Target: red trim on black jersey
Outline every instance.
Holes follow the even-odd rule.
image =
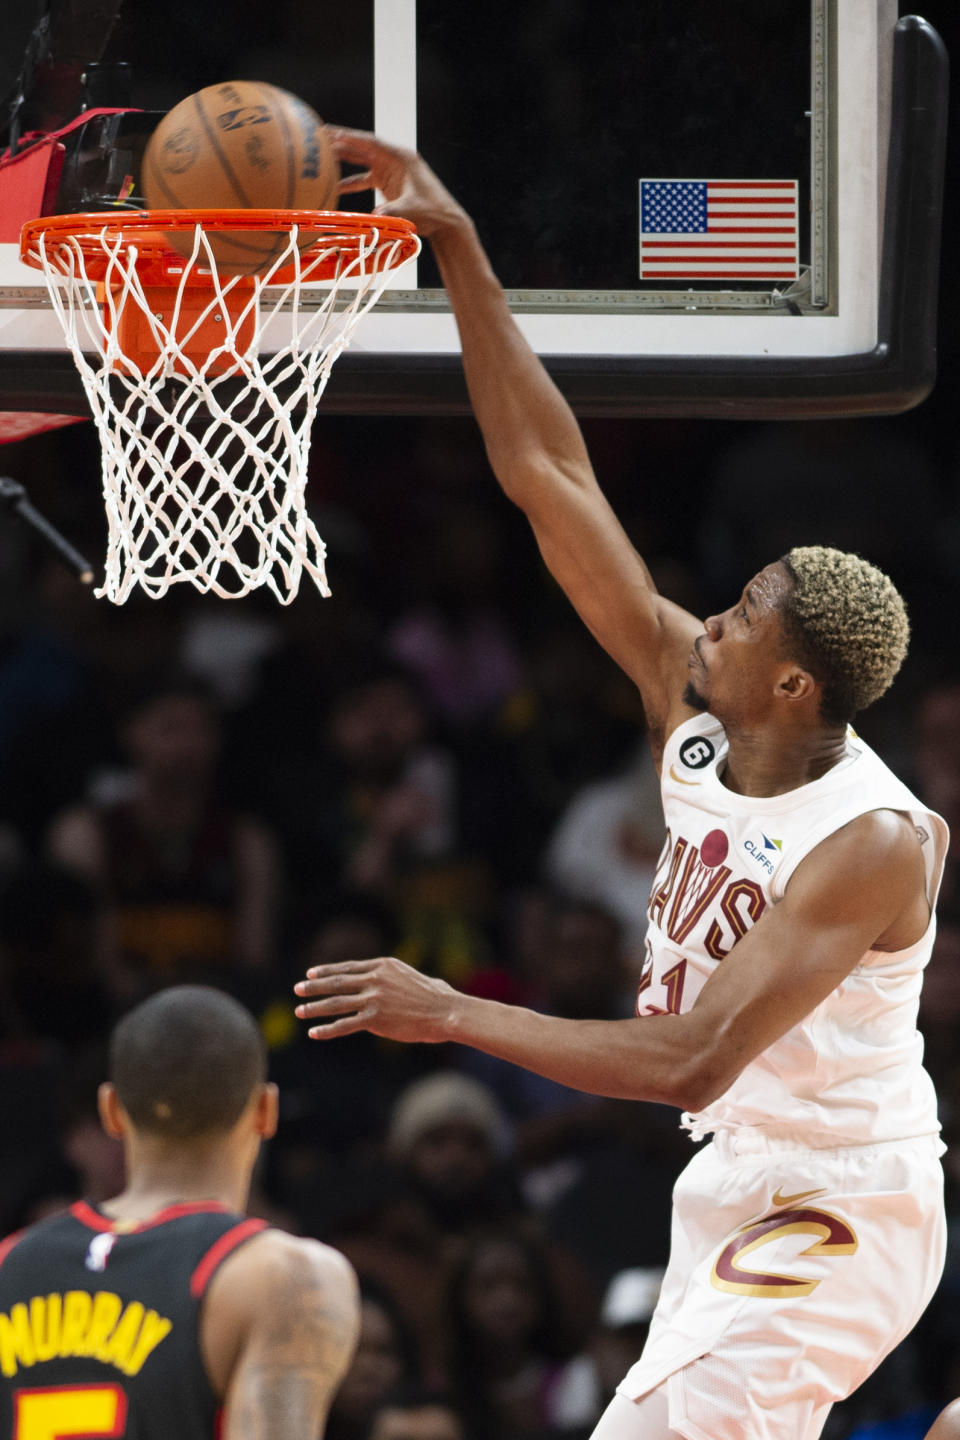
[[[226,1214],[232,1213],[228,1207],[218,1202],[193,1202],[176,1204],[166,1207],[142,1222],[137,1227],[138,1231],[156,1227],[167,1222],[184,1216],[207,1213]]]
[[[88,1228],[101,1232],[113,1232],[113,1222],[106,1217],[102,1215],[85,1201],[81,1200],[70,1207],[69,1213]]]
[[[191,1278],[190,1287],[191,1296],[198,1299],[203,1295],[215,1271],[226,1256],[238,1245],[255,1233],[267,1228],[267,1222],[261,1219],[247,1219],[223,1235],[211,1247],[197,1265]]]
[[[184,1216],[204,1213],[231,1214],[230,1208],[217,1201],[183,1203],[167,1206],[150,1217],[131,1226],[123,1225],[123,1233],[138,1233]],[[104,1215],[88,1202],[81,1200],[70,1207],[70,1213],[88,1228],[103,1232],[114,1232],[119,1220]]]
[[[0,1244],[0,1265],[2,1265],[8,1254],[26,1233],[26,1228],[23,1228],[18,1231],[12,1233],[5,1238]]]

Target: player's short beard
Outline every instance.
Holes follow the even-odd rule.
[[[694,710],[705,712],[709,710],[709,703],[705,697],[697,691],[691,680],[688,680],[682,696],[683,703]]]

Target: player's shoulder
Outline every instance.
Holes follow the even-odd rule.
[[[891,809],[879,808],[856,815],[820,840],[798,864],[785,893],[789,901],[803,903],[818,895],[826,907],[829,897],[845,896],[844,910],[852,904],[869,911],[882,902],[909,904],[922,895],[925,887],[921,843],[911,816]]]
[[[77,1207],[73,1206],[65,1210],[56,1212],[6,1235],[0,1238],[0,1267],[13,1253],[20,1257],[28,1254],[32,1257],[38,1251],[48,1254],[52,1243],[58,1243],[62,1236],[73,1237],[77,1232],[84,1233],[84,1227],[75,1212]]]
[[[256,1233],[225,1259],[214,1276],[207,1295],[204,1317],[204,1349],[214,1382],[224,1383],[223,1358],[250,1347],[261,1349],[283,1337],[294,1343],[297,1336],[310,1338],[336,1351],[352,1345],[357,1330],[359,1311],[358,1285],[354,1269],[342,1254],[321,1242],[269,1228]]]
[[[315,1295],[319,1304],[326,1306],[339,1302],[348,1307],[355,1303],[357,1284],[355,1273],[347,1258],[332,1247],[312,1238],[296,1236],[279,1229],[266,1228],[253,1236],[224,1261],[215,1279],[216,1293],[210,1296],[214,1303],[236,1303],[252,1312],[264,1306],[275,1308]]]
[[[343,1255],[321,1242],[266,1228],[252,1236],[225,1259],[215,1275],[206,1296],[201,1325],[201,1341],[204,1363],[215,1394],[225,1396],[242,1363],[245,1373],[268,1358],[270,1366],[314,1367],[332,1384],[342,1377],[354,1348],[359,1327],[358,1285],[353,1269]]]
[[[867,863],[894,866],[919,852],[920,842],[915,824],[909,814],[891,808],[879,807],[859,813],[823,839],[811,853],[811,857],[818,857],[822,863],[834,864],[845,854],[858,868]]]

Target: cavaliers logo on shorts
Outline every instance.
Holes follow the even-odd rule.
[[[710,1278],[714,1288],[727,1293],[773,1299],[808,1296],[819,1284],[820,1280],[766,1271],[752,1266],[749,1260],[753,1253],[771,1242],[792,1234],[813,1235],[815,1239],[797,1258],[809,1255],[822,1256],[844,1256],[854,1254],[858,1247],[857,1236],[845,1221],[830,1212],[806,1207],[784,1210],[743,1227],[721,1251],[714,1264]]]

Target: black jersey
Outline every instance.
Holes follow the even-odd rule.
[[[137,1225],[115,1221],[84,1201],[67,1211],[11,1236],[0,1247],[0,1437],[4,1440],[56,1440],[70,1436],[132,1440],[213,1440],[218,1426],[218,1404],[203,1366],[199,1343],[199,1311],[210,1280],[225,1257],[266,1224],[210,1203],[173,1205]]]

